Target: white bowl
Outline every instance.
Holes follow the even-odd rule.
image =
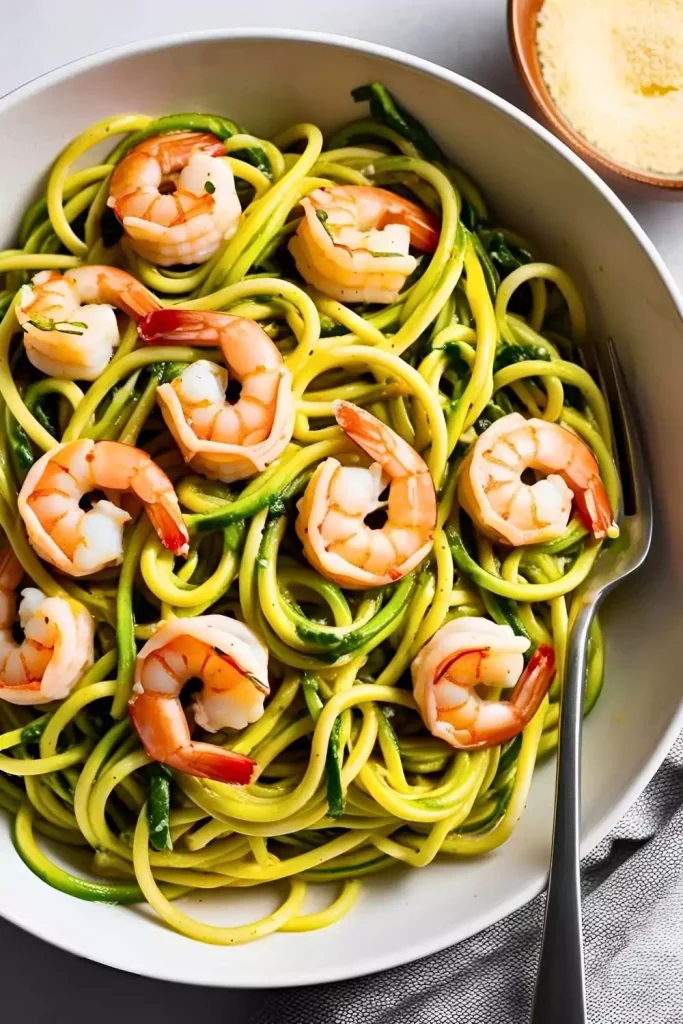
[[[633,218],[603,182],[561,143],[519,111],[477,85],[424,61],[370,44],[300,32],[239,30],[136,44],[81,60],[23,87],[0,103],[0,135],[6,142],[1,165],[0,239],[10,245],[20,216],[61,146],[87,125],[115,112],[204,110],[224,113],[262,136],[299,120],[312,120],[327,130],[360,115],[349,94],[353,87],[379,78],[433,131],[454,160],[476,179],[504,223],[537,240],[542,252],[574,275],[588,301],[592,332],[614,336],[636,395],[646,432],[657,503],[657,539],[645,571],[610,603],[606,613],[607,677],[603,694],[586,726],[584,749],[583,849],[593,848],[632,802],[658,767],[681,724],[680,646],[683,617],[683,450],[677,447],[683,437],[681,303],[664,265]],[[82,903],[48,887],[31,874],[11,848],[8,823],[0,819],[0,913],[48,941],[101,963],[153,977],[208,985],[267,987],[329,981],[365,974],[415,959],[462,939],[510,913],[542,890],[548,862],[554,765],[546,762],[537,772],[524,819],[506,846],[481,860],[443,860],[421,871],[395,872],[366,881],[360,903],[341,923],[321,932],[275,935],[259,943],[230,949],[202,945],[173,933],[144,910]],[[246,891],[207,898],[191,909],[216,923],[252,919],[273,904],[266,894]]]

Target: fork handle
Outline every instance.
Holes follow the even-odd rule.
[[[587,1024],[581,913],[579,850],[580,834],[582,710],[586,672],[588,635],[597,605],[592,602],[582,607],[571,630],[561,701],[556,783],[555,810],[552,850],[541,952],[530,1024]]]

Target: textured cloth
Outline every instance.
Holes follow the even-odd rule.
[[[584,931],[589,1024],[681,1024],[683,1020],[683,948],[680,940],[683,911],[683,735],[656,776],[618,826],[583,863]],[[539,897],[491,928],[451,948],[401,968],[344,983],[271,993],[252,1024],[522,1024],[529,1018],[543,917],[544,896]]]

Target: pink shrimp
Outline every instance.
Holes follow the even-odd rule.
[[[136,321],[161,306],[158,299],[130,274],[114,267],[93,265],[75,268],[62,274],[57,271],[42,271],[34,276],[30,284],[22,287],[16,310],[17,318],[24,331],[24,344],[28,358],[36,368],[50,376],[72,380],[95,380],[104,371],[121,339],[114,306]]]
[[[366,411],[346,401],[336,401],[334,407],[336,420],[348,436],[376,461],[370,468],[343,466],[334,458],[328,458],[317,467],[299,504],[296,531],[308,560],[323,575],[348,588],[378,587],[398,580],[421,562],[431,551],[437,514],[436,493],[431,475],[421,456],[392,430]],[[387,505],[387,520],[381,528],[373,528],[365,522],[367,515]],[[390,484],[388,502],[379,500],[388,478]]]
[[[459,749],[473,750],[504,743],[519,733],[535,715],[554,677],[555,661],[553,649],[546,645],[539,645],[525,669],[523,656],[530,644],[526,638],[515,635],[510,627],[477,617],[461,617],[451,621],[436,632],[415,658],[411,667],[414,696],[424,722],[433,735]],[[509,700],[489,700],[477,693],[477,686],[513,687]]]
[[[77,576],[89,574],[107,566],[119,564],[123,556],[123,525],[131,519],[130,514],[108,500],[97,500],[87,512],[79,505],[83,496],[96,490],[131,492],[142,502],[153,525],[163,544],[176,555],[186,555],[188,550],[188,535],[172,483],[160,467],[142,450],[120,442],[108,441],[79,440],[56,446],[39,459],[29,471],[19,494],[18,507],[32,545],[39,555],[67,574]]]
[[[359,185],[316,189],[301,201],[304,216],[289,246],[299,272],[304,279],[324,294],[343,302],[391,303],[396,300],[402,287],[417,265],[415,258],[408,253],[411,246],[429,253],[437,247],[440,225],[434,215],[415,204],[385,189]]]
[[[17,616],[16,590],[25,572],[9,544],[0,554],[0,699],[19,705],[37,705],[66,698],[94,661],[94,622],[88,611],[76,601],[64,596],[47,596],[37,588],[28,587],[23,590]],[[20,643],[14,639],[13,629],[18,622],[25,635]]]
[[[206,262],[223,241],[235,234],[241,211],[231,167],[222,157],[226,148],[217,137],[208,133],[182,131],[149,137],[125,155],[112,174],[108,204],[121,222],[133,248],[140,255],[158,265],[190,264]]]
[[[227,482],[247,477],[261,471],[282,453],[292,437],[295,413],[291,377],[276,346],[256,322],[221,312],[204,312],[165,308],[142,319],[138,329],[141,337],[150,344],[205,346],[220,346],[229,373],[242,385],[239,399],[233,404],[226,400],[228,371],[212,362],[203,359],[189,365],[178,377],[158,389],[157,393],[165,420],[185,458],[194,468],[209,477]]]
[[[224,728],[241,729],[262,717],[265,698],[269,692],[267,668],[268,654],[264,643],[244,624],[223,615],[205,615],[189,619],[177,619],[164,623],[140,651],[136,662],[133,695],[129,703],[130,717],[149,756],[187,774],[235,784],[248,784],[253,778],[257,765],[252,759],[217,745],[192,740],[188,721],[179,695],[188,679],[199,678],[204,685],[195,698],[192,713],[195,722],[210,733]]]
[[[597,538],[611,536],[616,529],[610,504],[596,459],[586,444],[575,434],[558,424],[538,419],[526,419],[518,413],[512,413],[492,423],[476,440],[462,467],[459,486],[459,499],[463,507],[483,533],[495,540],[515,546],[547,542],[559,537],[567,527],[573,499],[585,524]],[[526,484],[521,476],[527,468],[549,475],[533,484]]]

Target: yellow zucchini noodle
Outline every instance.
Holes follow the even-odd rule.
[[[541,260],[530,242],[497,223],[474,183],[451,164],[428,133],[379,85],[356,91],[371,112],[327,138],[314,124],[296,124],[270,140],[254,137],[218,115],[115,116],[89,128],[65,148],[50,171],[46,191],[23,215],[15,247],[0,253],[0,525],[32,583],[50,595],[66,594],[83,603],[96,621],[96,661],[65,700],[33,708],[0,701],[0,805],[12,816],[15,847],[29,868],[51,885],[82,899],[116,903],[147,901],[169,926],[194,939],[229,946],[276,932],[318,929],[338,920],[355,904],[363,877],[400,865],[425,868],[436,856],[457,858],[490,852],[509,837],[524,810],[535,763],[555,747],[563,663],[575,589],[590,571],[600,547],[575,514],[563,536],[549,543],[506,549],[478,533],[457,502],[457,480],[463,455],[488,424],[512,411],[563,423],[584,439],[595,454],[613,509],[619,498],[605,400],[582,363],[586,323],[580,294],[566,272]],[[126,268],[167,306],[227,312],[258,321],[281,352],[292,374],[296,416],[293,440],[268,469],[234,485],[209,481],[186,466],[156,407],[156,387],[205,351],[144,345],[130,321],[110,364],[93,384],[46,378],[27,361],[15,312],[18,290],[40,269],[64,269],[101,263]],[[256,760],[258,780],[241,788],[172,771],[151,763],[127,717],[136,651],[164,618],[197,616],[209,610],[237,617],[261,635],[268,647],[271,690],[262,718],[242,730],[199,736]],[[438,522],[431,556],[397,583],[374,590],[344,590],[308,565],[294,530],[296,504],[313,470],[327,456],[358,465],[358,449],[335,424],[332,402],[340,397],[366,408],[422,454],[438,489]],[[73,581],[41,561],[30,546],[17,510],[17,494],[32,462],[59,442],[89,438],[126,441],[147,451],[172,478],[190,534],[190,557],[175,560],[143,517],[127,528],[123,565]],[[417,711],[410,684],[410,663],[443,623],[467,615],[487,617],[554,651],[558,671],[548,695],[523,733],[499,747],[461,752],[429,734]],[[209,130],[224,140],[243,210],[237,231],[206,263],[188,268],[159,268],[132,251],[106,204],[112,169],[132,145],[151,134],[186,129]],[[422,255],[396,302],[384,306],[346,305],[305,286],[286,250],[308,192],[337,183],[389,187],[435,213],[442,224],[436,252]],[[260,921],[220,928],[191,918],[177,899],[200,890],[272,884],[278,908]],[[603,638],[596,622],[589,645],[586,712],[599,696],[603,675]],[[338,883],[327,908],[313,913],[304,906],[308,885]],[[68,871],[69,847],[90,853],[88,876]],[[110,138],[115,149],[100,162],[87,167],[90,151]]]

